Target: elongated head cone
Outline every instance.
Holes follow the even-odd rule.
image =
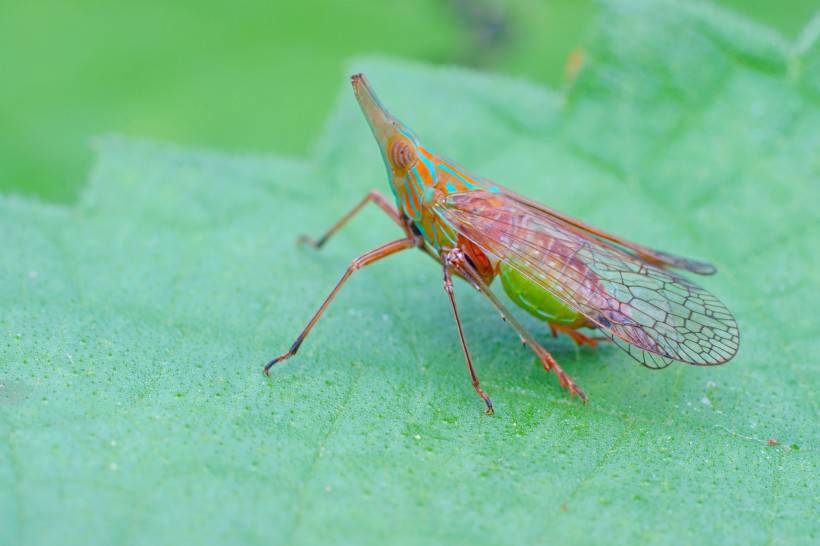
[[[351,77],[352,86],[358,102],[378,143],[386,162],[395,169],[405,167],[415,159],[415,149],[417,141],[411,130],[395,118],[384,108],[372,89],[364,74],[356,74]]]

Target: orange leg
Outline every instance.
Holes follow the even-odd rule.
[[[487,415],[491,415],[495,412],[490,399],[485,392],[481,389],[477,375],[474,368],[472,358],[466,342],[456,303],[451,276],[449,270],[453,265],[450,260],[450,252],[441,254],[441,258],[443,269],[443,280],[444,288],[449,298],[451,305],[461,345],[468,369],[472,384],[477,393],[485,403],[486,407],[485,411]]]
[[[612,341],[608,338],[603,336],[587,336],[570,327],[553,323],[548,323],[552,336],[556,338],[559,332],[563,333],[570,337],[575,342],[577,346],[589,345],[591,348],[595,348],[599,342],[605,342]]]
[[[414,237],[409,225],[407,219],[402,216],[393,204],[378,191],[374,189],[369,192],[366,196],[341,218],[324,234],[318,239],[314,239],[306,235],[301,235],[297,238],[297,242],[301,244],[305,244],[319,250],[325,243],[352,218],[369,202],[373,202],[393,220],[398,225],[403,229],[407,237]],[[425,244],[418,244],[420,249],[437,262],[439,261],[438,256]]]
[[[547,350],[542,347],[533,337],[515,318],[491,290],[478,273],[464,258],[463,252],[455,248],[451,253],[450,262],[462,275],[466,279],[487,298],[499,312],[504,320],[514,329],[521,339],[538,357],[546,371],[553,371],[558,378],[560,385],[568,390],[572,396],[577,395],[585,404],[588,399],[586,395],[564,371]]]
[[[322,236],[317,241],[305,235],[299,235],[298,242],[306,244],[315,248],[320,248],[343,226],[365,206],[369,202],[373,202],[378,206],[396,223],[403,229],[408,237],[412,236],[409,229],[397,210],[379,191],[374,189],[369,192],[364,198],[339,220]]]
[[[267,375],[271,367],[277,363],[295,355],[305,338],[322,315],[330,303],[335,297],[341,288],[354,272],[381,259],[404,250],[417,247],[420,243],[414,236],[390,242],[365,253],[354,259],[334,288],[328,295],[287,352],[274,358],[266,364],[263,371]]]

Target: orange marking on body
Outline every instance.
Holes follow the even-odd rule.
[[[428,186],[433,185],[433,179],[432,174],[424,162],[420,160],[415,163],[415,166],[421,179],[422,179],[423,184],[428,185]]]
[[[439,171],[438,182],[435,187],[444,194],[448,194],[454,191],[456,192],[465,191],[466,187],[464,184],[455,177],[445,171]]]
[[[418,149],[429,161],[434,162],[437,158],[430,151],[425,148],[419,145]]]
[[[420,205],[420,200],[415,191],[413,184],[409,184],[405,193],[406,208],[405,206],[405,211],[418,211],[419,217],[423,214]],[[408,174],[408,177],[412,176],[412,174]]]
[[[490,284],[496,273],[492,263],[483,251],[471,241],[459,233],[457,242],[459,248],[463,251],[485,283]]]
[[[420,215],[422,214],[421,205],[421,197],[416,191],[416,183],[415,178],[412,172],[407,173],[407,177],[410,183],[408,184],[407,193],[412,194],[413,196],[413,203]],[[418,188],[418,191],[424,191],[424,188]]]
[[[475,180],[475,177],[471,175],[459,166],[451,162],[442,159],[441,162],[447,165],[448,167],[461,176],[466,179],[477,185],[481,185]],[[459,183],[463,184],[464,183],[459,180]],[[468,188],[465,186],[466,189],[470,189]]]

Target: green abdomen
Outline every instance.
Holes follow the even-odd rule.
[[[584,323],[584,316],[568,307],[543,288],[516,270],[507,265],[502,263],[500,267],[500,277],[505,292],[514,303],[535,317],[555,324],[576,327]]]

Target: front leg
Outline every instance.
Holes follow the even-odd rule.
[[[397,224],[402,228],[408,238],[413,236],[406,221],[400,214],[394,205],[389,202],[379,191],[374,189],[369,192],[365,197],[340,219],[323,235],[318,239],[315,240],[305,235],[299,236],[298,241],[301,243],[307,244],[317,249],[321,248],[330,238],[354,216],[369,202],[372,202],[378,206]]]
[[[306,337],[325,311],[337,294],[353,273],[377,261],[402,251],[419,246],[419,242],[414,236],[387,243],[365,253],[353,260],[341,278],[316,311],[291,346],[288,351],[272,359],[265,365],[263,372],[267,375],[272,366],[295,355]]]

